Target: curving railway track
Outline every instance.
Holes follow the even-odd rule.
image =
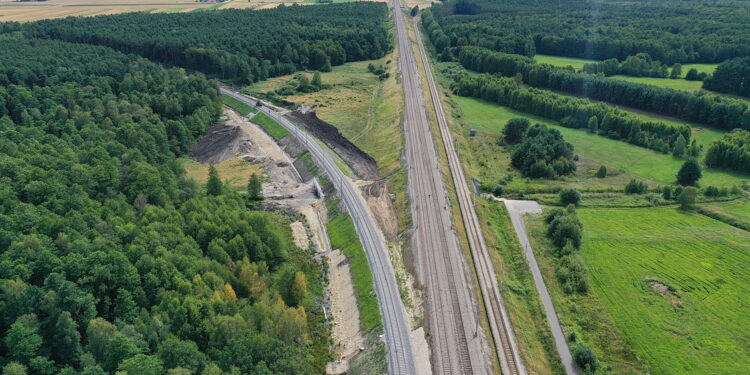
[[[222,92],[256,108],[274,119],[303,144],[331,179],[354,222],[359,237],[365,251],[372,274],[384,326],[384,339],[387,351],[388,373],[392,375],[412,375],[416,373],[413,353],[411,345],[409,328],[397,285],[394,272],[390,262],[382,233],[378,230],[375,222],[361,194],[335,163],[332,157],[309,135],[277,112],[258,104],[258,102],[226,88],[221,88]]]

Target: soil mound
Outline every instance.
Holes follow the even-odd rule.
[[[239,154],[248,153],[251,149],[251,143],[249,135],[242,129],[238,126],[216,125],[208,131],[194,148],[190,152],[190,156],[202,163],[217,164],[234,157]]]
[[[360,178],[368,180],[375,180],[379,179],[377,167],[375,160],[369,155],[361,150],[347,139],[332,125],[318,118],[314,111],[309,111],[304,112],[295,111],[287,114],[297,122],[304,125],[306,130],[321,140],[345,161],[349,166]]]

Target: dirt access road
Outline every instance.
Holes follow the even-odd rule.
[[[410,192],[417,210],[415,220],[418,234],[417,251],[419,261],[427,264],[422,266],[424,282],[437,284],[428,287],[428,299],[435,372],[450,374],[481,374],[489,371],[490,355],[485,355],[475,327],[471,337],[472,325],[479,325],[479,318],[471,310],[473,304],[467,300],[469,284],[464,274],[463,258],[457,245],[458,239],[451,226],[446,190],[441,179],[438,159],[431,137],[420,86],[418,72],[398,0],[393,1],[401,53],[401,66],[405,90],[407,121],[406,129],[409,164]],[[440,94],[435,83],[417,24],[414,29],[431,96],[457,197],[475,269],[495,348],[503,373],[507,375],[526,374],[500,293],[494,271],[473,204],[470,191],[457,155],[440,100]]]
[[[542,301],[555,343],[556,348],[564,366],[567,375],[577,375],[576,369],[573,365],[571,353],[565,338],[552,302],[529,241],[522,219],[522,214],[533,213],[542,213],[542,208],[536,201],[509,200],[503,200],[509,214],[513,225],[523,249],[531,270],[536,288]]]
[[[405,108],[404,124],[406,141],[409,189],[414,227],[412,241],[421,284],[425,287],[427,299],[427,313],[434,374],[491,374],[491,360],[485,349],[484,335],[481,331],[478,307],[473,303],[469,270],[461,250],[457,236],[452,224],[448,196],[439,168],[439,161],[426,113],[415,56],[412,50],[399,1],[394,0],[394,15],[400,52],[399,64],[404,88]]]
[[[337,166],[331,156],[310,136],[289,120],[271,109],[258,105],[255,101],[228,89],[222,88],[221,92],[259,109],[283,126],[304,145],[330,178],[340,195],[352,219],[368,259],[382,316],[384,328],[384,337],[387,353],[388,373],[392,375],[414,375],[416,370],[410,337],[410,333],[405,310],[401,300],[395,274],[389,259],[384,238],[371,214],[363,197],[354,185]]]

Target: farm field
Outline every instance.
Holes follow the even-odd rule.
[[[744,222],[750,225],[750,200],[739,200],[737,201],[715,203],[704,205],[705,207],[728,216],[733,219]]]
[[[593,291],[605,307],[629,345],[645,362],[650,372],[656,374],[737,374],[750,372],[750,350],[748,346],[750,317],[745,313],[750,306],[747,296],[750,291],[750,233],[697,214],[684,212],[671,208],[651,208],[647,209],[578,209],[578,215],[585,228],[581,253],[588,267]]]
[[[564,128],[546,119],[526,114],[473,98],[455,96],[455,100],[459,105],[463,114],[464,121],[472,128],[477,129],[480,133],[479,137],[493,137],[499,134],[508,119],[520,117],[529,119],[533,123],[541,123],[558,129],[567,141],[574,145],[576,154],[583,158],[605,165],[609,168],[613,167],[626,174],[638,177],[659,184],[673,183],[676,174],[684,160],[623,142],[596,135],[591,134],[583,130]],[[734,186],[750,180],[750,176],[728,171],[706,169],[701,183],[705,185],[728,186]],[[487,168],[497,174],[496,178],[507,172],[509,165],[509,158],[502,168]],[[627,182],[627,178],[619,178],[616,183]]]

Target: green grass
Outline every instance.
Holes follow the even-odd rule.
[[[704,205],[710,209],[719,212],[735,220],[738,220],[750,224],[750,200],[734,200],[736,201],[715,203]]]
[[[690,81],[683,79],[656,78],[654,77],[637,77],[622,75],[615,75],[610,77],[612,78],[637,83],[648,84],[668,88],[692,91],[700,89],[702,86],[703,81]]]
[[[187,8],[171,8],[163,11],[162,13],[178,13],[182,12]]]
[[[223,104],[233,109],[239,113],[243,116],[245,116],[249,114],[258,112],[259,111],[255,108],[233,97],[226,94],[221,94],[221,97]]]
[[[289,134],[288,130],[280,125],[274,120],[269,117],[263,113],[257,113],[250,121],[260,126],[273,138],[277,141],[283,138]]]
[[[750,315],[746,313],[750,307],[750,233],[694,213],[687,213],[671,208],[645,209],[579,209],[578,214],[585,227],[581,253],[588,267],[593,291],[611,316],[620,332],[637,355],[644,360],[652,374],[731,374],[750,373]],[[674,292],[658,292],[651,287],[652,280],[673,288]]]
[[[713,74],[719,64],[701,64],[698,63],[694,64],[682,64],[682,77],[685,77],[690,69],[696,69],[699,73],[702,72],[709,74]]]
[[[621,172],[638,177],[657,184],[666,184],[674,182],[676,174],[684,160],[623,142],[596,135],[591,134],[584,130],[564,128],[548,120],[509,109],[505,107],[486,102],[473,98],[456,96],[455,100],[460,106],[464,116],[464,121],[471,128],[477,129],[480,133],[478,137],[496,137],[509,119],[518,117],[527,118],[533,123],[541,123],[559,130],[567,141],[574,145],[575,153],[581,157],[605,165],[609,168],[615,168]],[[701,182],[702,185],[731,186],[740,185],[742,181],[750,181],[750,176],[725,170],[707,169]],[[494,172],[502,174],[506,172],[508,163],[505,167]]]
[[[333,248],[341,250],[348,259],[358,305],[360,312],[360,327],[365,332],[370,332],[382,327],[381,316],[374,290],[372,277],[367,259],[358,237],[351,217],[347,214],[340,214],[327,224],[327,229]]]
[[[564,67],[568,66],[572,66],[574,69],[579,70],[583,68],[584,64],[589,63],[594,63],[599,61],[577,58],[566,57],[547,55],[542,55],[538,54],[533,57],[537,62],[549,64],[551,65]]]

